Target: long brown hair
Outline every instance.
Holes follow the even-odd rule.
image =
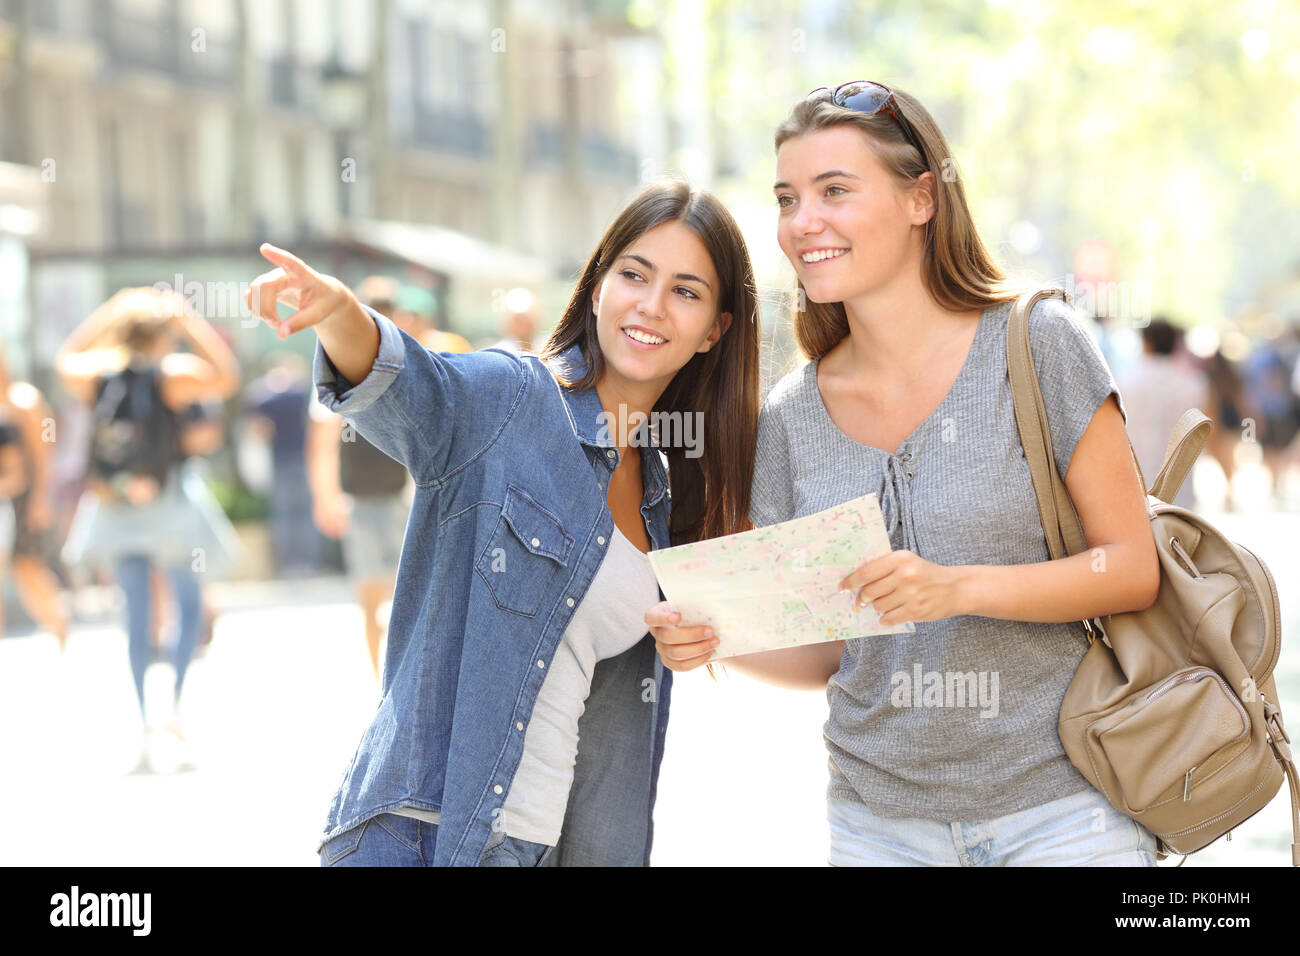
[[[748,514],[759,408],[759,332],[756,287],[748,251],[739,228],[724,206],[713,195],[691,189],[688,183],[675,179],[655,181],[645,186],[609,226],[583,270],[565,312],[541,351],[542,359],[554,357],[577,344],[588,367],[581,379],[560,382],[563,387],[576,390],[594,387],[604,374],[606,364],[599,346],[592,294],[618,257],[642,234],[663,223],[678,221],[690,228],[707,249],[719,278],[718,313],[731,312],[733,320],[716,345],[707,352],[694,354],[668,385],[653,411],[689,415],[701,411],[704,427],[700,457],[690,458],[683,447],[666,447],[671,497],[670,538],[673,545],[750,529]]]
[[[1015,298],[1005,274],[987,250],[976,229],[945,138],[931,115],[914,97],[894,87],[893,108],[909,126],[925,155],[909,142],[898,121],[885,109],[870,115],[835,105],[827,94],[801,100],[775,130],[776,151],[786,140],[817,130],[847,125],[864,131],[873,153],[900,186],[916,186],[921,174],[932,172],[935,185],[935,212],[925,225],[922,279],[929,294],[944,309],[962,312],[985,308]],[[844,304],[811,302],[797,279],[793,325],[799,348],[810,360],[822,357],[850,333]]]

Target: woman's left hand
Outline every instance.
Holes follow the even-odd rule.
[[[912,621],[926,621],[937,620],[965,613],[960,602],[959,569],[929,562],[906,550],[896,550],[864,564],[840,582],[840,590],[859,590],[854,605],[859,611],[870,603],[878,613],[881,625],[891,625]]]

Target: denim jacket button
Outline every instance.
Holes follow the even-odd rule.
[[[496,785],[493,789],[495,794],[499,795],[503,793],[503,789],[500,785]]]
[[[544,669],[545,668],[545,664],[544,660],[539,659],[537,662],[537,666],[540,668]]]
[[[603,546],[606,542],[606,539],[602,536],[598,536],[597,540],[598,544]]]
[[[566,605],[571,608],[576,604],[572,598],[566,598]]]
[[[531,540],[532,546],[536,548],[540,546],[540,540],[534,536]]]
[[[524,725],[521,721],[516,723],[516,729],[520,731],[524,730]]]
[[[613,450],[607,450],[606,454],[608,458],[615,458],[617,453]]]

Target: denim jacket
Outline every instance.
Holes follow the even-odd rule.
[[[496,825],[523,751],[526,727],[555,651],[614,536],[606,492],[620,454],[603,426],[596,390],[563,391],[540,359],[494,350],[463,354],[433,354],[380,314],[367,310],[379,327],[380,346],[370,374],[354,387],[341,377],[318,342],[312,371],[321,403],[353,423],[365,438],[407,467],[416,483],[392,603],[381,700],[332,801],[321,844],[373,816],[405,805],[440,813],[433,865],[477,865]],[[579,749],[561,837],[553,856],[558,865],[649,865],[652,813],[667,724],[671,681],[649,634],[625,653],[597,664],[579,727]],[[667,546],[669,501],[666,469],[660,455],[648,449],[641,455],[644,493],[641,510],[652,548]],[[576,345],[557,360],[573,377],[586,369]]]

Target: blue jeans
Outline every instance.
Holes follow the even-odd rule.
[[[388,813],[382,813],[333,838],[322,847],[320,854],[322,867],[418,867],[431,865],[437,825],[414,818]],[[502,832],[493,832],[478,865],[482,867],[542,867],[550,865],[553,847],[507,836]]]
[[[971,822],[948,822],[922,819],[877,816],[859,803],[831,800],[827,807],[831,834],[830,865],[843,866],[1155,866],[1156,836],[1131,818],[1116,811],[1097,789],[1090,787],[1083,792],[997,818]]]
[[[285,465],[277,462],[274,469],[269,505],[272,543],[277,573],[289,569],[301,571],[318,569],[320,564],[320,539],[312,517],[312,501],[305,465]]]
[[[116,577],[125,594],[129,656],[141,713],[144,714],[144,680],[146,670],[152,658],[150,639],[153,609],[151,585],[152,560],[144,555],[124,555],[116,561]],[[196,647],[201,627],[199,578],[186,563],[165,568],[179,611],[179,629],[174,650],[175,695],[179,697],[187,669]]]

